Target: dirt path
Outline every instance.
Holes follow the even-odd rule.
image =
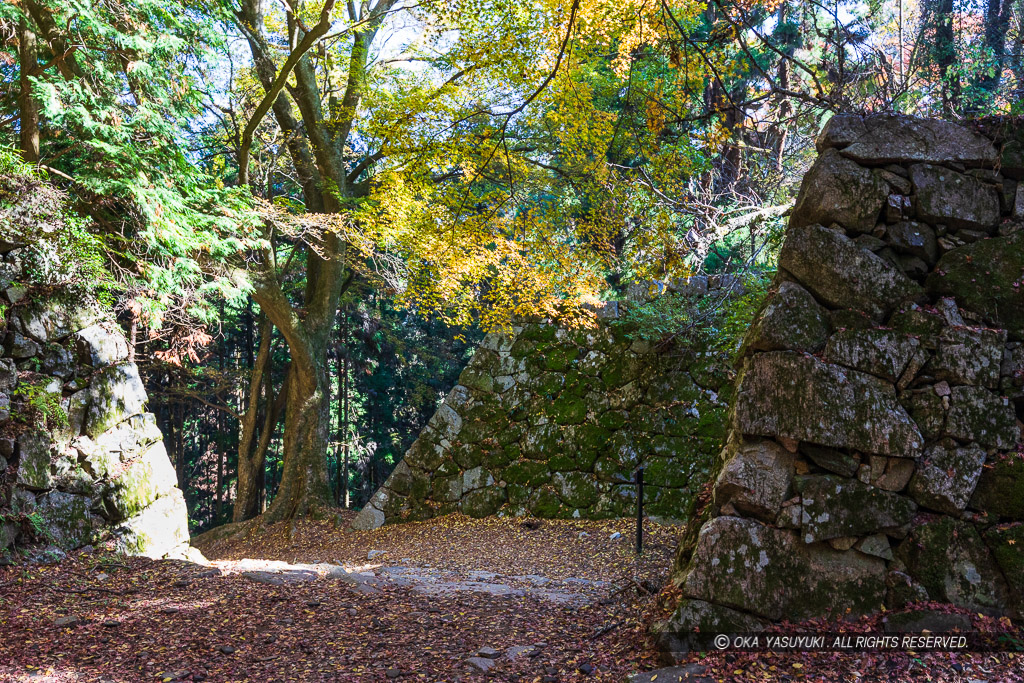
[[[101,552],[76,555],[58,566],[0,567],[0,681],[49,682],[248,681],[253,683],[335,681],[577,683],[593,681],[622,683],[630,672],[657,669],[657,653],[646,634],[648,622],[674,596],[665,586],[679,529],[648,524],[645,556],[638,561],[632,551],[632,521],[547,521],[537,526],[518,520],[449,518],[350,534],[327,524],[306,523],[275,528],[259,537],[205,545],[211,565],[105,557]],[[684,668],[641,676],[635,683],[934,681],[957,683],[999,683],[1024,681],[1022,657],[1009,653],[763,653],[715,652],[692,655]],[[809,623],[789,626],[797,631],[883,632],[886,614],[837,624]],[[1007,621],[962,613],[974,630],[999,632],[1020,644],[1024,634]],[[942,612],[945,606],[922,606]]]
[[[277,528],[259,538],[222,542],[205,548],[212,566],[130,559],[109,565],[98,554],[77,556],[59,566],[3,569],[0,577],[0,663],[0,678],[40,681],[386,681],[621,681],[627,672],[653,666],[654,650],[645,642],[643,618],[668,574],[678,529],[650,524],[645,557],[638,562],[633,554],[631,522],[544,522],[536,529],[518,520],[470,520],[455,516],[431,522],[346,534],[324,523]]]

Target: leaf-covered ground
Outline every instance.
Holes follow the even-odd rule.
[[[653,593],[668,577],[678,528],[648,524],[645,556],[638,562],[632,551],[633,522],[544,521],[536,529],[517,520],[449,518],[350,534],[324,522],[283,525],[256,536],[203,545],[214,566],[114,557],[98,552],[78,554],[57,566],[0,567],[0,680],[23,681],[464,681],[517,681],[528,683],[623,680],[629,672],[658,668],[656,651],[645,635],[648,619],[665,611],[671,592]],[[703,681],[1016,681],[1024,666],[1008,654],[836,655],[832,653],[756,654],[717,653],[698,659],[709,668]],[[526,590],[503,596],[467,590],[428,596],[399,581],[378,582],[360,593],[352,583],[322,576],[278,585],[252,581],[242,571],[254,558],[292,563],[330,563],[368,574],[385,566],[424,568],[449,576],[472,577],[486,570],[494,583],[521,588],[523,575],[544,576],[554,586],[586,596],[589,604],[552,602]],[[467,661],[489,648],[497,658],[485,674]],[[977,625],[1005,630],[1007,624],[975,617]],[[368,559],[371,550],[385,553]],[[508,658],[509,647],[520,656]]]

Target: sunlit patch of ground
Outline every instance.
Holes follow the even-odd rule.
[[[610,580],[623,573],[662,573],[671,564],[680,528],[645,522],[644,559],[638,564],[634,550],[636,522],[630,519],[598,521],[572,520],[525,520],[518,518],[473,519],[459,515],[451,515],[428,521],[386,526],[372,531],[350,531],[346,525],[354,513],[345,513],[342,528],[328,522],[307,522],[277,525],[250,538],[235,538],[203,544],[200,548],[210,560],[235,560],[250,558],[310,563],[325,562],[350,566],[373,564],[406,564],[459,571],[486,570],[506,575],[541,574],[555,580],[573,577]],[[378,557],[368,561],[369,551],[385,551]],[[609,540],[614,533],[620,534],[616,540]]]

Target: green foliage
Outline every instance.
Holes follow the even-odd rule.
[[[74,296],[79,295],[97,299],[105,306],[112,305],[115,282],[107,267],[107,241],[101,236],[88,230],[89,222],[68,210],[63,218],[62,229],[52,232],[33,242],[24,250],[22,255],[25,284],[61,289],[66,295]]]
[[[770,278],[769,274],[748,274],[742,281],[744,290],[741,295],[729,294],[723,290],[717,290],[700,297],[687,296],[671,292],[656,297],[646,303],[630,302],[622,316],[613,324],[628,338],[658,343],[677,337],[687,338],[694,346],[724,353],[732,353],[738,350],[739,344],[766,296]]]
[[[24,516],[24,520],[28,522],[32,535],[38,538],[51,542],[53,541],[53,537],[49,529],[46,525],[45,520],[41,514],[36,510]]]
[[[226,44],[217,23],[224,8],[218,2],[170,0],[135,0],[121,3],[39,0],[30,15],[17,5],[0,4],[0,23],[10,27],[24,21],[39,38],[39,67],[33,77],[33,94],[41,109],[40,154],[46,167],[36,172],[9,149],[0,150],[0,167],[24,177],[51,178],[66,188],[75,210],[63,217],[67,228],[49,237],[51,242],[31,265],[38,284],[83,285],[93,294],[133,311],[145,326],[160,328],[170,314],[180,324],[190,316],[210,323],[216,316],[211,300],[237,299],[241,288],[225,277],[210,279],[217,266],[254,243],[247,232],[254,222],[253,204],[247,190],[227,189],[199,171],[188,151],[190,129],[202,112],[202,99],[217,62],[216,51]],[[15,44],[0,46],[0,61],[12,66],[3,76],[17,84],[20,64]],[[17,111],[17,98],[4,98],[0,114]],[[102,265],[116,262],[117,287]],[[54,253],[67,268],[55,268]]]
[[[50,381],[47,377],[41,381],[21,381],[13,392],[14,399],[22,404],[22,409],[16,412],[12,410],[12,416],[23,422],[51,428],[68,426],[68,417],[66,412],[60,404],[60,393],[48,391],[48,386]]]
[[[37,170],[35,166],[24,162],[18,150],[12,146],[0,145],[0,177],[16,177],[29,178],[37,176]]]

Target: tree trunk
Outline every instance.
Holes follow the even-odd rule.
[[[343,505],[345,509],[350,509],[350,494],[349,473],[350,451],[350,376],[348,342],[348,323],[347,315],[343,318],[344,332],[344,351],[342,367],[344,381],[342,414],[343,426],[343,468],[342,472],[343,492]]]
[[[271,352],[273,324],[264,316],[260,323],[260,344],[250,380],[248,406],[242,417],[238,453],[238,480],[236,501],[233,516],[233,522],[240,522],[257,516],[260,512],[260,480],[259,473],[264,469],[264,462],[258,449],[253,448],[258,420],[260,404],[259,397],[261,387],[267,386],[264,411],[271,412],[272,397],[269,383],[263,381],[268,368]]]
[[[283,446],[283,467],[278,491],[263,517],[269,523],[315,512],[331,503],[326,454],[331,423],[328,353],[340,297],[352,276],[345,282],[345,246],[336,232],[325,231],[318,249],[306,251],[306,280],[301,317],[281,288],[273,249],[262,252],[258,272],[253,274],[253,297],[285,339],[291,356]],[[271,106],[279,126],[289,140],[288,148],[302,185],[307,211],[343,214],[346,200],[355,196],[344,153],[365,85],[369,48],[380,25],[397,0],[378,0],[371,9],[370,3],[348,3],[351,22],[361,22],[360,29],[351,33],[352,46],[341,110],[335,117],[326,117],[321,105],[322,87],[307,53],[294,64],[294,85],[289,84],[290,99],[278,95]],[[278,76],[273,57],[274,53],[264,33],[263,3],[259,0],[243,0],[237,19],[238,28],[246,35],[259,79],[267,93],[271,91]],[[291,46],[299,45],[305,35],[291,5],[285,12]],[[302,127],[296,121],[290,104],[294,101],[302,117]],[[301,129],[304,135],[289,135]]]
[[[1009,29],[1013,0],[988,0],[984,24],[985,45],[991,54],[993,70],[981,69],[975,80],[975,89],[972,95],[971,113],[980,114],[990,105],[998,89],[1006,59],[1006,37]]]
[[[343,350],[343,331],[336,347],[337,395],[337,426],[335,434],[335,447],[334,452],[336,464],[334,491],[334,498],[336,506],[341,504],[342,478],[342,456],[344,436],[344,385]],[[341,326],[343,330],[343,321]]]
[[[35,33],[30,29],[27,22],[23,20],[19,27],[20,93],[19,97],[20,117],[20,149],[23,159],[28,163],[38,163],[40,157],[39,106],[31,91],[32,85],[30,77],[34,76],[38,67],[37,54],[37,45]]]
[[[321,509],[329,506],[331,501],[325,456],[330,422],[330,398],[329,379],[325,363],[303,364],[293,357],[291,377],[286,390],[287,404],[284,437],[284,460],[281,481],[276,495],[264,515],[266,523],[315,514]]]
[[[940,72],[943,112],[944,116],[951,116],[960,105],[961,93],[960,82],[955,70],[957,57],[953,21],[953,0],[932,0],[934,4],[935,38],[933,49],[933,53]]]

